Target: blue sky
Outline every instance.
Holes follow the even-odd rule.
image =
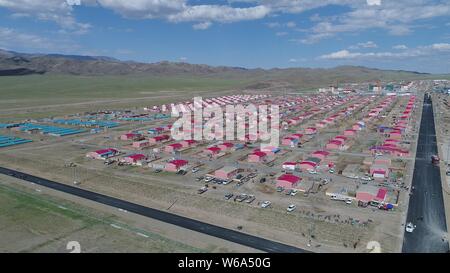
[[[361,65],[378,68],[412,70],[435,73],[450,73],[450,0],[444,0],[301,0],[169,0],[0,0],[0,48],[25,52],[55,53],[111,56],[123,60],[132,60],[144,62],[157,62],[163,60],[254,68],[293,67],[332,67],[340,65]]]

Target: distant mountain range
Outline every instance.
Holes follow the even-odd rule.
[[[176,62],[141,63],[130,61],[123,61],[113,58],[101,56],[88,56],[53,54],[31,54],[0,50],[0,76],[40,74],[59,74],[88,76],[111,75],[139,75],[164,76],[169,77],[173,76],[235,78],[242,78],[254,80],[256,88],[265,88],[276,83],[276,85],[301,86],[307,87],[315,86],[319,83],[351,82],[385,80],[405,80],[423,78],[430,78],[431,74],[410,71],[390,70],[383,70],[357,66],[343,66],[327,69],[298,68],[250,69],[238,67],[214,66]]]

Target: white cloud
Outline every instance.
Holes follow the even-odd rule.
[[[277,22],[270,22],[266,24],[269,28],[276,28],[281,26],[281,24]]]
[[[293,28],[296,27],[296,23],[292,21],[291,21],[287,23],[286,22],[286,26],[289,28]]]
[[[402,50],[408,49],[409,48],[405,45],[401,44],[402,45],[396,45],[392,47],[393,49]]]
[[[343,50],[320,56],[319,59],[336,60],[362,59],[390,58],[407,58],[423,56],[446,55],[450,54],[450,43],[437,43],[432,45],[421,46],[411,49],[406,48],[404,51],[398,52],[370,52],[366,53],[356,52],[351,52],[347,50]]]
[[[346,50],[342,50],[340,51],[334,52],[329,54],[323,55],[319,58],[326,59],[346,59],[353,58],[360,55],[362,53],[351,53],[350,51]]]
[[[277,31],[276,36],[284,36],[288,35],[288,32],[278,32]]]
[[[292,63],[296,63],[299,61],[297,59],[293,58],[292,58],[288,60],[288,62]]]
[[[449,51],[450,49],[450,44],[448,43],[437,43],[430,46],[433,49],[441,51]]]
[[[63,28],[68,30],[77,31],[81,33],[87,32],[91,25],[86,23],[81,23],[77,22],[72,13],[73,11],[73,4],[63,0],[48,0],[44,1],[34,0],[0,0],[0,7],[3,7],[13,11],[16,16],[24,17],[28,17],[32,16],[40,20],[49,21],[54,21]]]
[[[79,52],[80,46],[70,41],[64,40],[50,40],[47,38],[39,36],[34,34],[22,32],[11,28],[0,27],[0,48],[4,48],[16,50],[27,49],[25,50],[46,51],[52,51],[67,52],[72,53],[75,51]]]
[[[202,23],[194,24],[193,27],[195,30],[204,30],[209,28],[212,24],[211,22],[203,22]]]
[[[377,44],[372,41],[368,41],[366,42],[362,42],[355,45],[349,47],[349,49],[353,49],[366,48],[377,48],[378,46]]]
[[[167,18],[170,21],[175,22],[198,21],[203,21],[205,20],[228,23],[233,22],[247,20],[252,20],[264,18],[271,10],[264,6],[258,6],[247,8],[233,8],[228,6],[208,5],[198,5],[196,6],[190,6],[180,12],[168,15]]]
[[[234,0],[222,1],[227,4],[200,4],[196,1],[184,0],[45,0],[0,0],[0,6],[9,9],[14,13],[33,16],[41,20],[48,20],[56,22],[65,29],[75,30],[80,29],[88,30],[90,25],[77,22],[72,12],[80,5],[97,6],[112,10],[126,18],[139,19],[162,19],[171,22],[191,22],[198,24],[209,22],[229,23],[248,20],[256,20],[285,13],[295,14],[331,5],[340,5],[350,8],[346,12],[332,16],[312,16],[311,20],[317,23],[309,31],[308,36],[302,38],[305,43],[312,43],[346,32],[357,32],[374,28],[381,28],[393,35],[403,35],[412,33],[414,21],[433,18],[440,16],[450,16],[450,0],[437,1],[431,0],[400,0],[392,1],[370,0],[265,0]],[[236,7],[235,2],[246,2],[246,7]],[[297,25],[293,22],[288,22],[282,26],[293,27]],[[268,23],[269,27],[278,27],[280,23]]]
[[[375,5],[380,6],[381,4],[381,0],[367,0],[367,4],[370,6],[374,6]]]
[[[181,57],[179,59],[181,62],[185,62],[189,59],[186,57]]]

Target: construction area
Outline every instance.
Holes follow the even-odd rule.
[[[400,252],[402,244],[416,150],[423,100],[423,91],[420,82],[403,82],[386,84],[350,84],[345,88],[322,88],[317,92],[309,94],[297,93],[261,93],[251,92],[204,98],[200,103],[192,99],[129,109],[107,109],[38,119],[10,120],[0,122],[0,165],[9,168],[136,203],[283,243],[314,252],[370,252],[368,242],[379,242],[382,252]],[[279,106],[279,128],[279,145],[261,145],[265,132],[254,121],[255,113],[232,117],[247,130],[242,139],[212,139],[221,133],[217,129],[201,139],[174,139],[174,125],[181,115],[202,108],[225,109],[229,105]],[[183,128],[183,132],[189,134],[213,121],[211,117],[198,121],[189,119],[190,128]],[[450,118],[445,108],[448,98],[440,98],[441,119]],[[270,123],[275,114],[270,112],[265,120]],[[226,251],[244,251],[231,245]],[[450,128],[442,127],[442,133],[447,136]],[[200,245],[196,249],[202,252],[208,246]],[[191,251],[183,245],[180,251]],[[450,124],[447,120],[439,124]]]

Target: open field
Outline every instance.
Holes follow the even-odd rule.
[[[31,75],[33,76],[0,77],[1,94],[0,109],[0,121],[15,118],[39,118],[70,113],[89,111],[96,109],[103,109],[107,106],[120,108],[138,106],[144,106],[148,103],[168,103],[175,97],[188,99],[194,96],[210,96],[219,93],[229,92],[234,89],[246,87],[251,81],[245,79],[202,77],[187,78],[179,77],[126,76],[81,76],[59,75]]]
[[[156,221],[145,219],[122,212],[120,216],[110,209],[68,196],[37,186],[29,186],[18,180],[2,175],[0,179],[0,231],[2,235],[0,241],[0,252],[52,252],[67,253],[66,245],[70,241],[76,241],[80,243],[82,252],[218,252],[228,252],[233,251],[246,252],[250,249],[231,243],[223,242],[185,229],[184,234],[190,234],[189,238],[181,235],[181,230],[173,226]]]

